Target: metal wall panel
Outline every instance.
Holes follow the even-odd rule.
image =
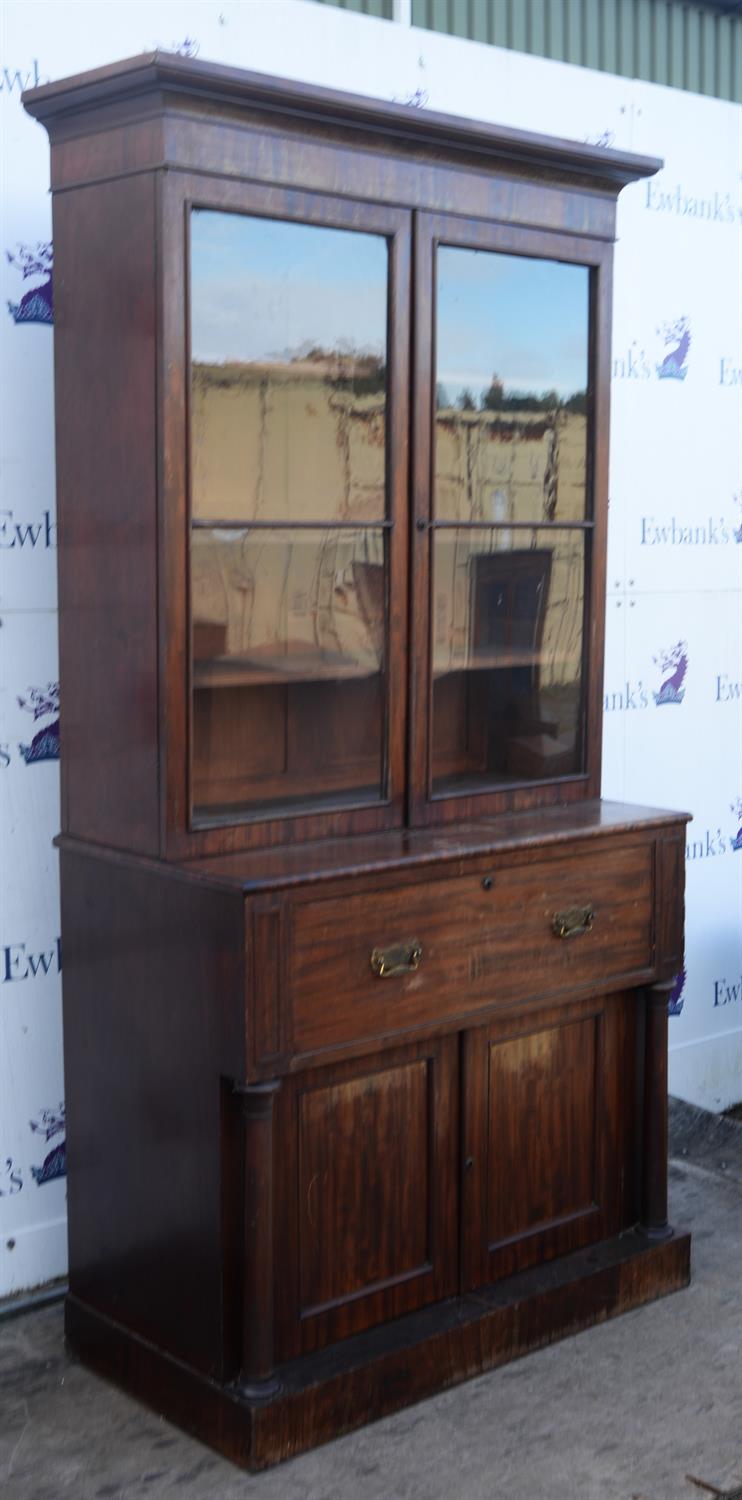
[[[727,7],[688,3],[683,0],[412,0],[412,25],[519,51],[742,103],[742,12],[723,14]],[[324,3],[392,20],[394,0],[318,0]]]

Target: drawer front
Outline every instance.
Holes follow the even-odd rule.
[[[651,967],[653,952],[652,929],[653,891],[652,846],[648,845],[574,852],[569,857],[537,861],[412,885],[297,904],[293,912],[289,973],[294,1051],[301,1053],[465,1016],[494,1004],[574,992],[582,986],[600,986]],[[560,937],[554,931],[556,919],[579,928],[575,935]]]

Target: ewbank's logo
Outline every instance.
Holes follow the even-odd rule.
[[[685,695],[684,682],[688,666],[688,648],[686,642],[682,641],[667,650],[663,650],[653,658],[655,665],[659,667],[663,680],[658,692],[654,692],[653,696],[656,706],[682,703]]]
[[[736,823],[738,825],[737,830],[731,840],[731,849],[735,851],[742,851],[742,797],[730,805],[730,810],[734,814]]]
[[[62,1138],[46,1155],[40,1166],[31,1166],[31,1175],[39,1186],[66,1176],[66,1138]],[[61,1135],[65,1137],[65,1105],[63,1101],[57,1109],[43,1109],[38,1120],[29,1122],[31,1131],[42,1136],[47,1145]]]
[[[728,980],[726,976],[719,977],[714,982],[714,997],[713,1004],[715,1008],[739,1003],[742,996],[742,973],[734,980]]]
[[[17,701],[20,707],[32,714],[34,723],[44,719],[48,721],[36,732],[28,745],[19,744],[20,753],[27,765],[45,761],[58,760],[60,752],[59,719],[59,682],[47,683],[46,689],[31,687],[25,698],[19,696]]]
[[[22,296],[18,303],[8,302],[8,310],[16,324],[53,324],[53,297],[52,278],[53,254],[51,242],[40,242],[35,246],[19,244],[15,254],[6,251],[7,260],[20,274],[23,280],[42,278]]]
[[[0,66],[0,95],[14,95],[19,98],[24,90],[38,86],[49,81],[48,77],[40,74],[38,59],[32,59],[31,66],[23,71],[11,66]]]
[[[684,993],[686,981],[686,971],[684,967],[675,978],[674,985],[669,997],[668,1004],[668,1016],[677,1016],[681,1014],[684,1004]]]
[[[714,190],[712,195],[709,189],[701,193],[689,191],[684,184],[678,183],[673,187],[666,186],[666,174],[662,173],[647,182],[645,208],[653,212],[685,219],[691,219],[729,226],[742,222],[742,204],[736,202],[729,191]]]
[[[721,515],[707,514],[703,520],[690,524],[673,514],[669,517],[659,518],[655,515],[645,515],[640,518],[640,532],[639,545],[644,547],[705,548],[720,548],[742,542],[742,492],[731,497],[739,515],[740,526],[735,525],[734,514]]]
[[[661,337],[665,351],[664,356],[656,366],[656,372],[659,379],[685,380],[688,370],[688,357],[691,341],[689,318],[683,316],[671,324],[664,324],[656,333]]]
[[[652,349],[652,340],[648,340],[646,347],[634,339],[628,347],[613,359],[612,376],[615,381],[646,382],[656,377],[661,380],[671,379],[685,381],[688,371],[688,359],[691,342],[690,318],[683,316],[673,322],[663,324],[655,330],[656,342]]]

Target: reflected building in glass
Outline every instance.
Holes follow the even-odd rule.
[[[584,625],[588,535],[591,529],[587,442],[589,273],[585,267],[441,245],[437,257],[436,382],[432,564],[433,792],[484,790],[490,786],[580,773],[584,764]]]
[[[276,811],[351,797],[378,799],[384,795],[387,556],[386,405],[387,246],[383,237],[227,214],[192,214],[191,510],[191,574],[193,721],[193,802],[196,817],[274,807]]]

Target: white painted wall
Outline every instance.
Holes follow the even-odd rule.
[[[295,0],[83,4],[80,0],[7,0],[0,10],[0,124],[4,155],[0,192],[0,253],[49,241],[48,138],[19,105],[20,88],[160,46],[195,51],[204,58],[511,125],[663,156],[667,165],[659,178],[627,189],[620,200],[616,282],[606,687],[604,795],[693,811],[688,847],[687,970],[671,1025],[671,1088],[688,1099],[715,1110],[742,1098],[742,559],[742,108],[531,58]],[[64,1140],[57,865],[51,843],[59,822],[54,703],[29,697],[57,680],[52,357],[52,329],[42,322],[14,321],[8,309],[36,286],[43,290],[31,311],[43,317],[44,270],[25,279],[3,253],[0,269],[0,1185],[0,1295],[35,1285],[65,1270],[65,1188],[60,1148]],[[682,379],[658,378],[658,367],[671,348],[662,331],[683,321],[691,339]],[[679,700],[659,702],[663,653],[681,643],[687,668]]]

